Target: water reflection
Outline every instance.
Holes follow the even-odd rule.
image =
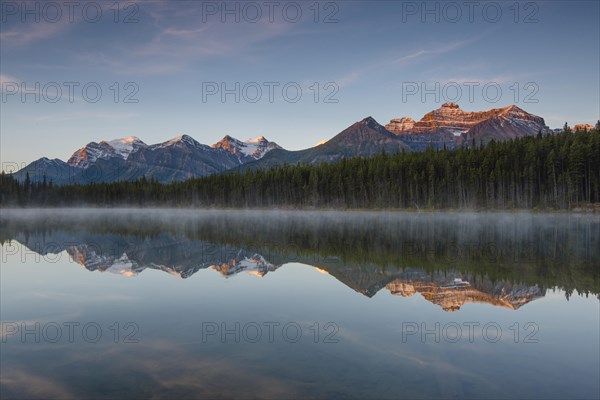
[[[1,210],[2,264],[0,270],[1,351],[0,398],[376,398],[598,398],[599,312],[600,220],[593,216],[524,214],[442,214],[148,210]],[[256,342],[240,333],[204,337],[206,324],[220,329],[277,323],[279,328],[273,342],[266,333]],[[289,323],[300,325],[304,335],[296,342],[281,335],[282,327]],[[53,327],[79,323],[73,342],[64,328],[61,340],[52,341]],[[80,335],[85,324],[97,324],[105,334],[96,342]],[[498,342],[485,336],[484,325],[503,329]],[[460,340],[448,339],[443,327],[465,329]],[[129,322],[135,323],[138,343],[125,342]],[[39,335],[22,333],[40,323]],[[336,342],[323,340],[334,331]],[[336,330],[323,330],[331,322]]]
[[[243,272],[262,277],[289,263],[307,263],[333,276],[348,287],[369,297],[384,289],[398,296],[409,297],[416,293],[446,311],[458,311],[464,303],[483,303],[515,310],[532,301],[545,295],[547,288],[560,288],[569,296],[574,292],[597,295],[600,291],[598,271],[600,264],[600,219],[594,216],[518,214],[420,214],[388,213],[195,211],[173,210],[111,210],[107,211],[64,210],[47,214],[14,210],[3,215],[0,237],[8,254],[11,250],[10,240],[14,240],[50,260],[66,251],[72,259],[90,271],[111,272],[132,278],[147,269],[160,270],[185,279],[201,270],[211,268],[227,278]]]

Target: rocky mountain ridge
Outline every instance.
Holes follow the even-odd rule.
[[[260,136],[243,142],[228,135],[211,146],[199,143],[189,135],[182,135],[161,143],[149,145],[134,136],[109,141],[91,142],[73,153],[67,162],[43,158],[35,161],[12,175],[22,182],[28,174],[32,181],[51,181],[56,184],[127,181],[143,178],[156,180],[162,183],[169,183],[233,170],[262,169],[285,164],[309,163],[314,164],[335,162],[344,158],[373,156],[384,152],[391,154],[406,151],[421,151],[431,147],[437,149],[486,144],[492,140],[507,140],[551,132],[545,124],[544,119],[529,113],[514,105],[485,111],[471,112],[462,111],[456,103],[445,103],[439,108],[428,113],[419,122],[407,117],[393,119],[385,127],[370,116],[354,123],[324,143],[304,150],[288,151]]]
[[[541,133],[546,134],[550,132],[543,118],[533,115],[514,105],[484,111],[470,112],[464,111],[455,103],[449,102],[444,104],[439,108],[424,115],[422,119],[416,122],[411,117],[405,117],[393,119],[385,126],[387,130],[414,143],[420,141],[441,143],[451,148],[456,146],[475,141],[476,144],[484,143],[485,144],[491,140],[505,140],[534,135]]]
[[[38,159],[14,174],[17,179],[23,181],[28,174],[32,181],[51,181],[56,184],[126,181],[139,179],[143,177],[166,183],[223,172],[247,162],[258,160],[270,151],[282,148],[263,137],[243,141],[227,136],[222,140],[211,146],[200,143],[188,135],[181,135],[164,142],[150,145],[133,136],[109,141],[91,142],[74,152],[66,162],[59,159],[50,160],[46,158]]]

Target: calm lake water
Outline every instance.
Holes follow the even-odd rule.
[[[600,217],[587,215],[509,213],[501,214],[435,213],[260,212],[175,210],[1,210],[0,318],[1,322],[0,398],[310,398],[600,398]]]

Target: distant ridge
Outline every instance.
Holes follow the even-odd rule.
[[[385,127],[391,132],[401,137],[408,142],[414,150],[421,150],[432,142],[437,147],[444,146],[452,148],[471,142],[487,144],[490,140],[505,140],[534,135],[539,132],[546,133],[550,131],[542,118],[529,113],[514,105],[480,112],[465,112],[455,103],[450,102],[444,104],[439,108],[428,113],[416,123],[411,117],[394,118]]]
[[[31,181],[47,180],[56,184],[127,181],[145,178],[167,183],[229,171],[269,168],[276,165],[306,163],[328,163],[351,157],[367,157],[385,152],[389,154],[405,151],[421,151],[429,147],[452,149],[461,146],[486,144],[491,140],[505,140],[551,132],[541,117],[528,113],[515,105],[478,112],[464,112],[456,103],[445,103],[439,108],[428,113],[420,120],[416,122],[410,117],[392,119],[387,125],[383,126],[370,116],[354,123],[327,141],[305,150],[289,151],[262,136],[242,141],[227,135],[211,146],[200,143],[188,135],[181,135],[161,143],[149,145],[134,136],[109,141],[91,142],[74,152],[67,162],[57,159],[40,158],[12,175],[19,180],[24,180],[28,173]]]
[[[50,160],[46,158],[38,159],[14,174],[15,178],[21,181],[29,174],[30,180],[35,181],[47,180],[57,184],[127,181],[139,179],[143,177],[165,183],[184,180],[194,177],[199,177],[222,172],[247,162],[259,159],[272,150],[281,148],[276,143],[270,142],[262,136],[243,142],[229,136],[212,146],[201,144],[189,135],[180,135],[164,142],[148,145],[138,138],[133,136],[109,141],[91,142],[74,152],[67,162],[58,159]]]

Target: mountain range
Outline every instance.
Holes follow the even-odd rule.
[[[410,147],[415,150],[420,150],[428,146],[432,143],[438,148],[442,147],[453,148],[471,142],[487,144],[491,140],[505,140],[534,135],[540,132],[548,134],[549,130],[542,118],[528,113],[515,105],[478,112],[466,112],[460,109],[458,104],[449,102],[444,104],[439,108],[428,113],[416,123],[411,117],[404,117],[397,119],[392,119],[384,128],[399,136],[412,146]]]
[[[406,151],[422,151],[431,146],[436,149],[485,144],[492,140],[505,140],[551,132],[541,117],[526,112],[515,105],[478,112],[464,112],[456,103],[445,103],[439,108],[428,113],[416,123],[411,117],[395,118],[384,126],[371,117],[364,118],[345,129],[326,142],[307,149],[295,151],[286,150],[262,136],[242,142],[228,135],[211,146],[200,143],[188,135],[182,135],[162,143],[148,145],[135,136],[108,141],[92,142],[79,149],[65,162],[59,159],[40,158],[12,175],[21,182],[28,175],[32,181],[48,180],[56,184],[125,181],[139,179],[143,177],[165,183],[180,181],[195,177],[200,177],[231,170],[261,169],[286,164],[334,162],[346,158],[359,156],[366,157],[384,152],[391,154]]]
[[[149,145],[134,136],[109,141],[91,142],[74,152],[66,162],[56,159],[40,158],[14,174],[18,180],[24,180],[28,173],[32,181],[40,181],[45,179],[56,184],[128,181],[142,178],[153,179],[163,183],[173,182],[222,172],[260,158],[270,151],[281,147],[263,137],[241,141],[228,136],[211,146],[199,143],[189,135],[182,135],[161,143]]]

